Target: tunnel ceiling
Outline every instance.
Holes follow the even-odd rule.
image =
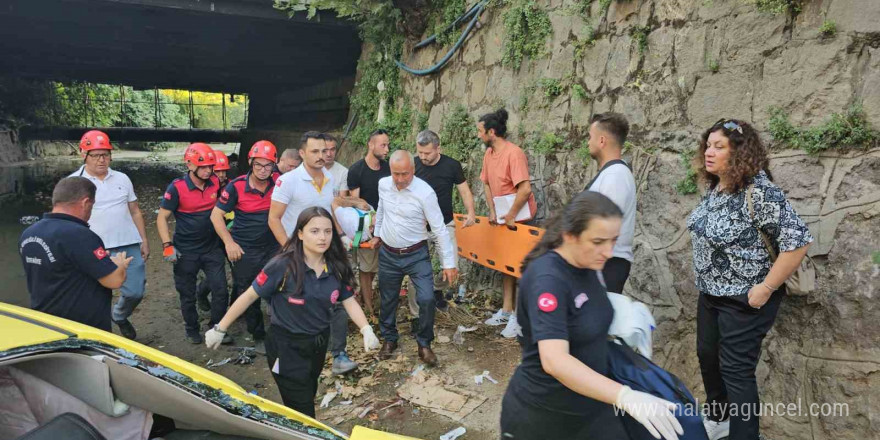
[[[0,72],[5,75],[54,80],[77,80],[101,83],[130,85],[142,88],[173,88],[225,92],[279,91],[292,90],[335,79],[354,76],[361,45],[355,25],[326,13],[308,21],[303,14],[289,19],[286,13],[272,9],[272,0],[5,0],[0,3]]]

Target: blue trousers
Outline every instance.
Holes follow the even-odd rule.
[[[128,319],[133,313],[144,297],[146,281],[145,276],[145,263],[142,257],[140,249],[140,243],[133,244],[110,249],[107,249],[111,255],[115,255],[121,252],[126,252],[127,257],[133,257],[126,272],[126,279],[120,290],[120,296],[112,310],[111,318],[115,321],[122,321]]]
[[[434,337],[433,329],[435,314],[435,300],[433,292],[433,270],[427,245],[422,247],[410,253],[398,255],[389,251],[383,247],[379,250],[379,264],[378,281],[381,299],[380,322],[380,328],[382,336],[386,341],[397,342],[399,337],[396,325],[399,294],[404,275],[408,275],[415,286],[417,302],[419,306],[419,326],[416,336],[418,346],[429,347]]]

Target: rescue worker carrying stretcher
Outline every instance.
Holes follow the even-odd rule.
[[[262,140],[255,143],[248,152],[249,163],[251,168],[247,174],[232,180],[223,190],[211,216],[214,229],[224,243],[227,256],[232,263],[234,284],[239,289],[246,289],[273,255],[277,253],[279,246],[268,225],[268,217],[275,181],[279,174],[273,171],[277,160],[277,151],[275,145],[268,141]],[[265,354],[264,341],[266,334],[259,302],[254,302],[245,313],[248,331],[253,338],[256,351],[261,354]],[[227,230],[224,215],[234,211],[235,219],[231,230]],[[236,290],[232,295],[233,302],[242,292]]]
[[[174,282],[180,298],[180,305],[185,325],[186,339],[195,345],[202,342],[196,306],[197,275],[200,270],[204,272],[212,294],[210,325],[217,324],[224,314],[228,303],[228,295],[225,268],[225,257],[217,236],[211,226],[211,214],[217,201],[220,183],[213,169],[216,162],[214,151],[205,143],[194,143],[187,148],[184,158],[188,171],[186,175],[173,181],[164,193],[157,218],[157,229],[163,244],[163,255],[165,260],[174,264]],[[176,221],[173,242],[169,233],[168,219],[173,215]],[[227,337],[223,342],[228,344],[233,340]]]

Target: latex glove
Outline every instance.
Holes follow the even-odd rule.
[[[673,403],[646,393],[633,390],[627,386],[623,386],[619,392],[615,403],[616,407],[624,411],[645,427],[655,439],[662,438],[666,440],[677,440],[679,435],[683,434],[683,429],[673,413],[676,407]]]
[[[380,342],[370,325],[366,325],[359,330],[363,336],[364,344],[364,348],[367,352],[373,349],[378,349],[380,346]]]
[[[341,239],[343,245],[346,251],[350,251],[352,249],[353,243],[352,239],[347,236],[342,236]]]
[[[176,249],[173,245],[171,245],[164,248],[163,253],[163,257],[166,262],[176,263],[181,255]]]
[[[216,327],[207,331],[205,335],[205,342],[207,347],[211,349],[217,349],[221,344],[227,332],[222,332],[216,329]]]

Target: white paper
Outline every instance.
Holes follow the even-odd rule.
[[[509,195],[493,197],[493,201],[495,206],[495,212],[497,217],[496,222],[502,224],[504,223],[504,217],[509,213],[516,198],[516,194],[509,194]],[[531,215],[527,201],[515,216],[515,221],[521,221],[530,219]]]
[[[271,370],[273,372],[271,373],[280,374],[279,360],[277,357],[276,360]]]

